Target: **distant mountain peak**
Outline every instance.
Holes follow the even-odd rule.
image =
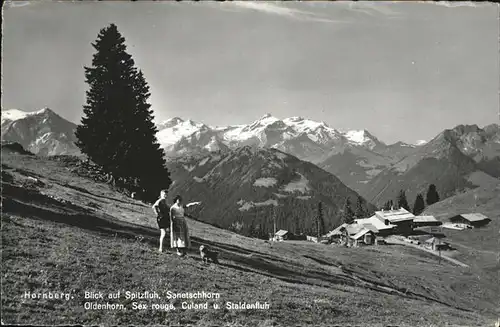
[[[40,110],[35,113],[56,113],[48,107],[45,107]]]
[[[23,147],[32,152],[39,155],[55,155],[66,154],[77,155],[81,153],[74,143],[76,140],[74,133],[76,125],[60,116],[50,108],[46,107],[39,110],[28,112],[18,109],[2,110],[2,139],[5,140],[20,143]]]
[[[26,118],[30,116],[45,114],[58,115],[48,107],[46,107],[39,110],[30,112],[17,109],[13,109],[3,110],[1,115],[2,117],[2,122],[6,120],[14,121]]]
[[[168,119],[158,124],[159,129],[170,128],[175,126],[184,122],[184,120],[178,117],[174,117],[169,119]]]
[[[344,131],[344,136],[351,142],[358,145],[365,145],[371,148],[372,148],[383,143],[380,141],[374,136],[371,133],[364,129],[361,130],[352,130],[345,132]]]
[[[389,147],[406,147],[413,148],[417,145],[411,144],[409,144],[405,142],[399,141],[393,144],[389,145]]]
[[[425,140],[417,140],[415,143],[416,146],[420,146],[425,144],[428,142]]]
[[[181,123],[185,121],[182,118],[178,117],[174,117],[169,119],[165,122],[172,122]]]
[[[256,122],[272,123],[279,120],[279,119],[275,117],[271,114],[269,113],[267,113],[264,115],[259,119]]]

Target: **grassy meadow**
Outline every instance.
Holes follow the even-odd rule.
[[[241,236],[196,220],[188,220],[194,245],[187,258],[179,258],[169,250],[163,253],[157,251],[159,233],[150,206],[129,198],[104,184],[79,176],[72,163],[68,161],[5,153],[2,157],[2,322],[7,324],[162,325],[226,326],[389,326],[492,326],[500,314],[500,286],[498,282],[498,269],[483,263],[466,268],[439,261],[435,256],[412,248],[396,245],[359,248],[345,248],[299,241],[272,243]],[[196,249],[203,243],[220,252],[220,265],[202,263]],[[212,292],[220,295],[219,299],[167,299],[167,292]],[[25,292],[38,293],[59,292],[70,293],[71,299],[24,299]],[[226,309],[226,302],[257,302],[270,304],[268,309]],[[85,302],[124,304],[122,310],[85,310]],[[85,300],[85,291],[107,294],[121,291],[120,299]],[[125,299],[125,291],[138,292],[158,292],[160,299]],[[208,309],[182,309],[182,302],[208,303]],[[152,304],[170,305],[176,310],[152,309]],[[466,263],[474,262],[474,257],[463,257]],[[133,308],[142,303],[146,309]]]

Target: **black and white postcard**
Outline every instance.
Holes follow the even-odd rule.
[[[2,46],[1,179],[1,323],[11,325],[166,326],[500,326],[500,114],[499,5],[493,2],[165,1],[10,1],[3,3]]]

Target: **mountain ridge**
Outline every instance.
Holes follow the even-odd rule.
[[[31,112],[25,112],[18,109],[2,110],[1,127],[1,132],[2,140],[17,142],[23,146],[27,150],[40,155],[58,155],[62,154],[69,155],[80,155],[80,151],[75,144],[76,140],[75,131],[76,125],[62,117],[49,108],[46,107],[40,110]]]
[[[358,194],[343,183],[338,178],[310,163],[276,149],[268,148],[258,148],[247,145],[230,151],[194,157],[181,157],[169,162],[168,166],[174,181],[169,191],[169,198],[181,193],[187,198],[209,204],[217,203],[216,207],[209,205],[194,213],[203,220],[205,216],[212,220],[207,221],[223,228],[233,228],[238,225],[249,236],[251,226],[261,226],[259,230],[267,237],[272,230],[272,212],[277,215],[278,225],[291,230],[295,229],[311,233],[314,229],[317,206],[319,202],[323,202],[324,222],[327,230],[337,226],[340,222],[340,212],[347,196],[353,204],[357,200]],[[376,208],[365,201],[366,210],[370,211]]]
[[[382,171],[365,185],[367,186],[359,192],[366,198],[379,206],[389,200],[394,200],[400,189],[405,190],[410,204],[414,199],[417,193],[424,193],[429,184],[435,184],[442,199],[462,192],[466,192],[479,186],[469,177],[474,173],[483,173],[493,178],[500,178],[499,169],[495,167],[495,162],[500,162],[500,151],[494,151],[500,149],[498,129],[490,125],[487,132],[476,125],[459,125],[454,128],[445,130],[416,150]],[[490,156],[480,156],[484,151],[491,149]]]

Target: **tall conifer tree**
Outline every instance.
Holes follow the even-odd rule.
[[[317,232],[318,242],[323,232],[324,234],[325,227],[323,213],[323,207],[322,202],[320,202],[318,203],[317,222]]]
[[[346,202],[345,200],[342,216],[342,222],[345,223],[349,224],[353,222],[354,220],[354,213],[351,207],[351,203],[349,198],[346,198]]]
[[[428,206],[429,206],[437,202],[439,202],[440,198],[435,185],[433,184],[431,184],[428,189],[426,196],[426,202]]]
[[[126,52],[125,38],[119,33],[116,25],[112,24],[99,32],[97,39],[92,45],[96,51],[93,57],[91,67],[85,67],[85,73],[86,81],[89,86],[84,112],[81,122],[76,131],[77,145],[90,159],[120,181],[133,181],[133,188],[144,191],[146,199],[152,199],[158,195],[160,189],[168,189],[171,183],[169,172],[165,166],[164,152],[160,147],[156,139],[157,129],[153,122],[153,114],[150,109],[151,105],[147,102],[150,95],[148,86],[142,72],[137,69],[131,55]]]
[[[398,208],[403,208],[409,211],[411,210],[407,200],[406,195],[404,190],[400,190],[400,192],[398,196],[397,202]]]
[[[425,204],[423,196],[419,193],[416,197],[413,208],[413,214],[415,215],[419,215],[423,212],[425,208]]]
[[[355,211],[355,216],[358,218],[365,218],[366,214],[367,214],[363,203],[364,202],[362,197],[358,195],[357,199]]]

